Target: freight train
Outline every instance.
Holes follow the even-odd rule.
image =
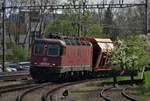
[[[35,40],[32,47],[31,58],[31,64],[30,73],[33,79],[38,81],[43,80],[52,80],[61,78],[80,77],[89,76],[100,75],[100,76],[108,74],[111,70],[110,62],[108,62],[107,54],[109,50],[110,52],[114,47],[113,43],[110,39],[90,38],[82,38],[64,37],[60,37],[51,35],[49,38],[43,38],[35,39]]]

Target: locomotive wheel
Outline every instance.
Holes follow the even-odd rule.
[[[72,74],[75,74],[73,76],[74,80],[78,80],[79,76],[77,71],[76,71]]]
[[[84,72],[83,71],[79,71],[79,78],[82,79],[84,78]]]

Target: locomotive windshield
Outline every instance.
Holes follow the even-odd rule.
[[[60,56],[62,52],[61,53],[62,49],[61,51],[61,46],[57,43],[45,43],[47,42],[44,43],[40,42],[42,43],[36,42],[38,43],[34,43],[32,50],[32,52],[34,55],[41,56],[51,56],[55,57]]]
[[[60,52],[60,47],[57,45],[48,45],[47,55],[50,56],[59,56]]]
[[[33,50],[34,54],[39,55],[43,55],[44,53],[44,48],[43,44],[35,44]]]

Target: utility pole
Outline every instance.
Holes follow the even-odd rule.
[[[42,30],[43,26],[42,24],[44,23],[42,22],[43,20],[42,21],[43,17],[43,14],[42,13],[44,12],[42,6],[43,8],[43,2],[45,1],[41,0],[40,1],[41,5],[40,10],[40,17],[39,20],[40,18],[39,27],[40,25],[39,31],[40,35],[41,33],[43,29]],[[36,37],[36,36],[35,35],[35,37]]]
[[[29,18],[29,27],[28,25],[29,29],[29,41],[28,46],[29,44],[28,48],[28,52],[30,48],[32,43],[32,39],[31,28],[31,15],[32,11],[31,13],[31,8],[29,8],[29,16],[28,14]],[[30,1],[30,7],[31,5],[31,0]]]
[[[2,4],[3,17],[2,20],[2,44],[3,48],[2,53],[2,70],[4,73],[5,69],[5,0],[4,0]]]
[[[148,32],[148,27],[149,29],[148,25],[149,27],[148,22],[148,0],[145,0],[145,34],[149,33]]]

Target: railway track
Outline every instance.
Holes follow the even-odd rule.
[[[46,86],[49,86],[53,84],[51,83],[42,83],[44,84],[40,84],[33,87],[29,89],[28,89],[22,93],[22,94],[18,96],[16,101],[23,101],[25,99],[25,95],[26,97],[29,93],[31,96],[32,92],[35,92],[33,91],[37,90]],[[32,100],[32,99],[31,98],[31,100]]]
[[[64,89],[68,89],[68,88],[73,86],[74,85],[85,83],[91,81],[93,80],[89,79],[91,80],[86,80],[78,81],[63,83],[55,83],[47,82],[49,83],[36,84],[31,82],[23,85],[25,86],[18,85],[6,86],[0,88],[0,93],[2,93],[8,92],[10,97],[9,99],[11,99],[12,96],[13,98],[13,100],[11,101],[57,101],[55,100],[59,101],[59,100],[55,98],[58,97],[61,101],[62,95],[62,94],[64,91]],[[129,94],[127,93],[126,94],[127,86],[119,88],[114,88],[110,86],[102,89],[101,93],[101,97],[106,101],[137,101],[139,100],[134,100],[126,97],[125,95]],[[122,99],[123,96],[125,100],[118,100],[114,100],[114,96],[113,98],[110,97],[112,97],[111,93],[114,94],[118,94],[118,96],[122,96],[119,98]],[[105,92],[111,92],[110,94],[106,94],[110,96],[106,96]],[[20,89],[24,89],[23,90],[19,91],[17,91],[16,92],[16,88],[18,90]],[[5,95],[6,98],[8,96],[7,93],[3,95]],[[97,81],[98,79],[92,79],[94,80],[93,81]],[[99,79],[100,80],[103,82],[104,79]],[[1,100],[4,101],[10,101],[8,100]],[[15,93],[14,93],[10,91],[15,91]],[[131,95],[128,95],[128,96],[129,97]],[[68,96],[67,99],[69,98],[70,99]],[[16,96],[13,96],[14,95]],[[132,97],[133,99],[133,96]]]
[[[66,88],[64,87],[71,86],[76,84],[78,83],[65,83],[67,84],[63,84],[56,87],[50,90],[46,93],[43,95],[42,100],[43,101],[54,101],[55,100],[54,96],[58,90],[59,91],[61,89]]]
[[[129,85],[125,85],[125,88],[124,86],[122,87],[123,86],[116,88],[115,88],[111,86],[107,87],[103,89],[102,88],[101,94],[102,96],[101,97],[106,101],[140,101],[138,100],[137,99],[132,97],[132,100],[129,94],[128,96],[125,92],[126,90],[126,86],[130,86]],[[63,90],[68,87],[71,86],[82,83],[88,82],[88,80],[82,80],[84,81],[73,82],[65,84],[60,85],[57,87],[48,91],[48,92],[43,95],[42,100],[43,101],[57,101],[59,97],[56,97],[58,96],[64,97],[62,96],[63,94],[61,93],[65,92]],[[103,93],[105,93],[105,91],[108,91],[112,89],[116,89],[111,91],[112,93],[113,91],[115,95],[115,93],[120,95],[120,100],[115,100],[110,97],[104,95]],[[121,99],[123,98],[124,100]],[[96,78],[95,80],[97,80]],[[139,82],[138,80],[137,82]],[[56,93],[56,96],[55,95]]]
[[[67,91],[68,88],[73,86],[76,85],[89,82],[89,81],[90,80],[83,80],[82,81],[78,81],[66,83],[61,84],[45,93],[42,98],[42,101],[57,101],[62,100],[62,99],[65,95],[62,93],[66,92],[67,93],[66,96],[68,95],[68,89]],[[93,79],[91,80],[90,81],[97,81],[97,79]],[[105,79],[100,79],[103,80]],[[56,97],[59,96],[58,98]],[[66,98],[65,101],[67,100]],[[69,101],[71,100],[70,98]]]
[[[100,93],[100,96],[106,101],[112,101],[112,100],[104,95],[104,91],[105,92],[113,88],[114,87],[106,87],[108,88],[103,88]]]
[[[28,101],[26,100],[30,101],[28,99],[30,98],[26,97],[28,96],[32,97],[30,96],[34,94],[32,93],[38,93],[35,91],[40,91],[41,88],[44,89],[44,87],[49,86],[50,87],[48,92],[46,88],[45,90],[47,91],[43,94],[42,95],[40,100],[40,96],[39,98],[40,94],[38,97],[39,97],[38,100],[41,101],[42,100],[43,101],[49,101],[49,99],[50,97],[52,101],[53,101],[52,98],[53,94],[57,91],[63,88],[77,84],[85,82],[87,82],[87,80],[84,81],[78,81],[66,83],[46,83],[38,85],[37,85],[29,89],[28,89],[22,93],[22,94],[18,96],[16,101]],[[36,99],[38,98],[32,99],[31,97],[30,100],[33,101],[38,101]],[[43,91],[41,92],[43,93]]]
[[[136,98],[130,96],[132,95],[127,94],[126,91],[128,87],[124,86],[126,87],[120,87],[116,88],[112,87],[107,87],[102,89],[100,95],[105,101],[140,101]]]
[[[0,75],[0,81],[9,81],[12,80],[10,81],[15,80],[20,80],[31,79],[31,77],[29,71],[19,71],[15,72],[1,72]]]
[[[138,99],[133,97],[130,95],[126,93],[126,90],[130,88],[126,88],[122,90],[121,94],[125,97],[131,101],[140,101]]]
[[[51,97],[51,94],[56,91],[60,89],[65,87],[70,86],[81,83],[87,82],[90,80],[85,80],[83,81],[68,82],[66,83],[54,83],[48,82],[50,83],[37,84],[33,84],[31,83],[32,86],[29,85],[31,84],[27,84],[31,87],[28,87],[22,90],[17,90],[16,92],[16,89],[21,89],[23,86],[16,84],[18,85],[14,85],[6,86],[1,87],[1,91],[2,89],[1,93],[4,93],[1,97],[0,95],[0,99],[1,98],[3,99],[0,101],[9,101],[11,98],[11,101],[42,101],[46,100],[44,101],[48,100],[49,97]],[[23,84],[26,86],[28,85]],[[8,93],[5,93],[6,91]],[[12,90],[9,89],[14,89]]]
[[[26,81],[25,81],[19,84],[12,84],[8,85],[0,86],[0,94],[4,93],[11,92],[19,90],[26,89],[32,87],[36,85],[34,81],[30,80]]]

